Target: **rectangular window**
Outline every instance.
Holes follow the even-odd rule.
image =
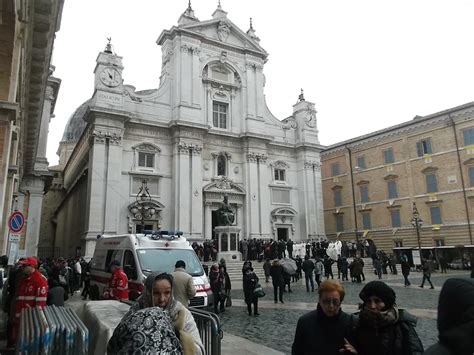
[[[403,241],[401,240],[396,240],[395,242],[394,240],[395,247],[403,247]]]
[[[367,230],[372,228],[371,223],[371,217],[370,213],[369,213],[365,212],[367,213],[362,213],[362,215],[363,229]]]
[[[440,209],[440,207],[436,206],[432,206],[434,207],[430,207],[430,209],[431,221],[433,225],[436,224],[442,224],[441,214]]]
[[[364,185],[360,186],[360,195],[361,203],[364,203],[369,202],[369,196],[368,185]]]
[[[342,191],[340,190],[334,190],[334,205],[337,206],[341,206],[342,204]]]
[[[273,188],[275,189],[271,189],[272,193],[272,203],[279,204],[290,204],[290,190],[284,189],[277,189]]]
[[[424,140],[423,140],[416,143],[417,152],[417,156],[420,157],[424,156],[426,154],[432,154],[432,150],[431,139],[429,138]]]
[[[338,214],[335,216],[336,220],[336,230],[337,232],[341,232],[344,231],[343,214]]]
[[[397,189],[397,185],[396,180],[390,180],[387,182],[388,192],[388,197],[389,199],[393,199],[398,197]]]
[[[227,127],[228,104],[217,102],[213,102],[213,126],[219,128],[226,129]]]
[[[427,174],[426,177],[427,193],[433,193],[438,191],[437,180],[436,175],[434,174]]]
[[[472,187],[474,187],[474,167],[469,167],[468,171],[469,175],[469,180],[471,188]]]
[[[340,169],[339,164],[337,161],[336,163],[332,163],[331,166],[331,176],[335,176],[340,175]]]
[[[400,210],[392,210],[390,211],[391,217],[392,227],[395,228],[401,227],[401,221],[400,214]]]
[[[153,168],[154,166],[154,161],[155,155],[154,153],[150,153],[138,152],[138,163],[139,167]]]
[[[285,181],[285,170],[283,169],[274,169],[274,175],[275,181]]]
[[[357,167],[361,169],[366,169],[365,158],[366,157],[360,156],[362,157],[357,157]]]
[[[464,146],[473,145],[474,145],[474,127],[470,128],[468,128],[463,130],[463,136]]]
[[[384,163],[386,164],[390,164],[394,162],[394,158],[393,149],[391,148],[389,148],[383,151],[384,157]]]

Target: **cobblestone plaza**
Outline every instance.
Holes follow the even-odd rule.
[[[317,298],[317,292],[306,292],[304,280],[291,284],[292,293],[285,293],[283,298],[284,304],[273,304],[273,289],[270,282],[265,284],[264,279],[262,284],[267,295],[259,300],[259,309],[260,317],[248,316],[246,306],[243,300],[242,286],[238,282],[234,282],[232,292],[233,306],[227,309],[221,316],[221,320],[224,333],[224,337],[229,333],[268,347],[277,351],[287,354],[291,353],[291,347],[298,318],[307,312],[316,308]],[[413,273],[410,278],[412,285],[408,287],[403,287],[403,276],[399,275],[385,275],[383,280],[395,290],[397,297],[397,303],[400,308],[406,309],[411,313],[418,317],[418,323],[416,329],[423,343],[425,349],[437,341],[437,327],[436,323],[438,298],[441,287],[448,278],[455,277],[466,278],[470,275],[466,272],[454,272],[446,274],[433,274],[432,281],[436,290],[426,288],[422,289],[418,287],[423,277],[420,273]],[[356,312],[360,300],[358,296],[360,291],[366,283],[356,284],[349,282],[344,282],[346,295],[341,308],[348,313]],[[374,279],[373,275],[366,275],[368,281]],[[256,268],[262,267],[260,264],[256,264]]]

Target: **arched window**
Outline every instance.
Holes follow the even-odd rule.
[[[226,157],[222,154],[220,154],[217,159],[217,175],[220,176],[226,176]]]

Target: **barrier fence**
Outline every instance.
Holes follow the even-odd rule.
[[[52,306],[47,306],[43,308],[36,307],[23,309],[20,318],[20,330],[19,339],[17,345],[16,353],[28,355],[64,355],[78,355],[87,354],[88,350],[89,336],[88,330],[84,324],[75,313],[74,311],[69,308]]]
[[[210,355],[221,355],[221,341],[223,337],[223,333],[220,324],[219,318],[216,314],[205,311],[200,309],[194,308],[189,308],[194,318],[196,323],[204,346],[205,354]]]

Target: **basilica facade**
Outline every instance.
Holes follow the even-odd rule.
[[[138,91],[131,85],[123,84],[126,73],[121,57],[113,53],[110,45],[97,56],[94,91],[91,98],[78,108],[70,118],[59,147],[60,163],[55,167],[57,187],[62,191],[52,212],[54,223],[52,242],[60,255],[92,255],[97,235],[133,233],[156,228],[181,230],[188,239],[200,241],[212,238],[216,220],[216,212],[226,195],[236,217],[233,224],[240,228],[240,238],[264,238],[301,240],[325,238],[320,163],[320,153],[323,147],[319,144],[315,106],[300,95],[289,117],[277,119],[266,105],[264,93],[265,79],[263,71],[268,55],[251,25],[248,31],[242,31],[227,17],[227,13],[219,6],[209,20],[199,21],[190,6],[179,18],[178,25],[162,32],[156,43],[162,47],[162,64],[160,82],[157,89]]]

